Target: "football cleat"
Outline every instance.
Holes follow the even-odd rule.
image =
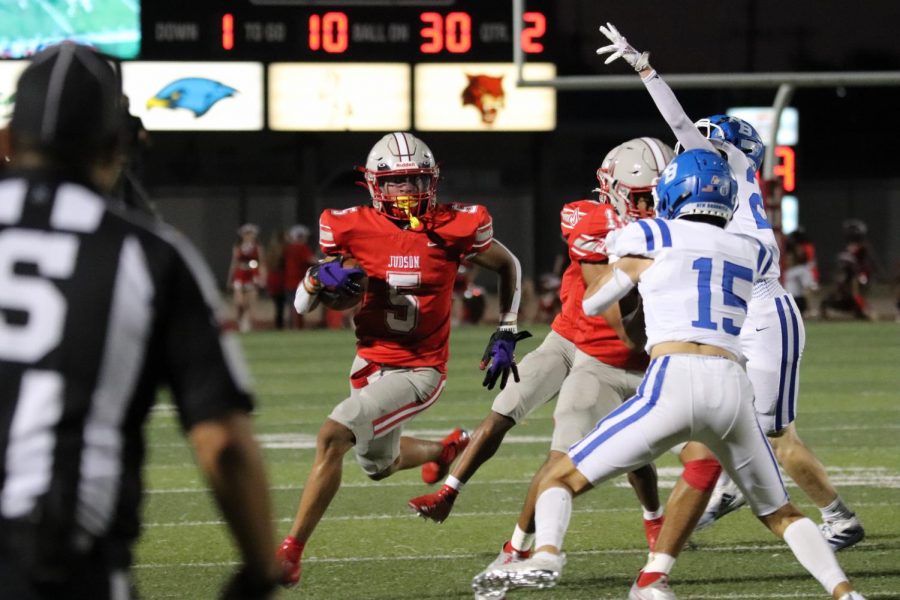
[[[638,582],[643,574],[642,571],[633,584],[629,592],[629,600],[676,600],[676,596],[668,584],[668,576],[664,574],[660,574],[660,576],[647,585],[638,587]]]
[[[863,539],[865,535],[864,528],[858,519],[855,515],[846,519],[828,520],[820,526],[820,530],[834,552],[836,552],[854,545]]]
[[[438,523],[443,522],[449,515],[458,493],[458,491],[445,484],[436,492],[427,494],[408,500],[408,506],[416,512],[421,517],[432,520]]]
[[[436,461],[428,462],[422,465],[422,480],[428,484],[432,484],[436,483],[445,477],[449,471],[450,466],[457,456],[462,453],[469,443],[470,439],[468,432],[460,428],[456,428],[441,441],[443,448],[440,458]]]
[[[541,552],[526,560],[510,562],[500,568],[484,572],[476,576],[472,582],[473,592],[489,598],[502,598],[507,590],[523,588],[540,589],[552,588],[557,584],[566,561],[564,554],[557,555],[546,552]]]
[[[664,516],[661,516],[656,519],[649,520],[643,519],[646,540],[650,551],[654,551],[659,534],[663,526],[664,520]]]
[[[276,558],[281,566],[281,578],[280,583],[283,587],[288,588],[295,586],[299,581],[301,576],[301,558],[302,548],[293,536],[288,536],[283,541],[281,545],[276,552]]]
[[[472,579],[476,579],[489,572],[503,568],[507,565],[515,562],[519,562],[530,558],[531,554],[531,550],[518,551],[513,548],[510,541],[505,542],[496,558],[486,568]]]
[[[712,495],[705,511],[699,520],[694,531],[699,531],[711,525],[717,520],[734,511],[746,504],[746,499],[743,494],[734,482],[729,479],[724,485],[717,485]]]
[[[506,600],[506,591],[500,591],[481,593],[473,590],[473,600]]]
[[[473,581],[488,572],[502,568],[508,564],[521,561],[529,558],[532,550],[518,551],[513,548],[510,541],[507,541],[493,562],[489,564],[486,568],[473,578]],[[474,590],[474,600],[506,600],[506,590],[487,592],[481,593]]]
[[[856,591],[851,591],[841,596],[838,600],[866,600],[863,595]]]

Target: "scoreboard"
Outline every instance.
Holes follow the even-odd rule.
[[[253,60],[265,62],[283,61],[422,62],[508,62],[513,60],[513,37],[515,33],[511,0],[156,0],[143,3],[141,16],[142,46],[140,58],[144,60]],[[552,0],[527,0],[521,23],[521,45],[529,59],[550,60],[554,25],[551,14]]]

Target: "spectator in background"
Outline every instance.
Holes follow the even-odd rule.
[[[560,292],[562,281],[560,277],[554,273],[549,272],[541,274],[539,281],[537,321],[543,323],[552,323],[562,309],[562,302],[560,298]]]
[[[850,219],[843,222],[843,228],[846,244],[844,248],[837,256],[833,291],[822,300],[820,307],[821,317],[826,320],[831,316],[829,310],[836,310],[849,313],[856,319],[869,320],[873,318],[866,296],[875,268],[874,255],[867,237],[867,225],[858,219]]]
[[[273,304],[274,312],[274,328],[281,331],[284,327],[284,316],[286,295],[284,253],[286,235],[282,229],[277,229],[270,238],[266,248],[266,268],[267,272],[266,283],[266,290]]]
[[[814,283],[818,286],[820,282],[820,276],[817,262],[815,246],[807,235],[803,226],[799,226],[797,229],[787,236],[787,244],[789,251],[791,247],[796,247],[801,254],[797,259],[803,258],[809,269],[812,275]]]
[[[460,262],[453,288],[453,302],[452,325],[467,324],[478,324],[484,315],[486,307],[486,293],[484,288],[475,284],[475,280],[478,270],[478,266],[470,261],[465,259]]]
[[[310,231],[306,225],[296,224],[290,228],[285,246],[283,250],[284,270],[284,284],[285,294],[292,299],[299,285],[309,268],[316,263],[315,254],[308,244]],[[303,315],[291,310],[292,316],[290,326],[299,329],[304,325]]]
[[[785,262],[784,286],[787,292],[793,296],[802,315],[806,317],[810,304],[808,296],[818,289],[817,271],[814,263],[815,250],[802,233],[799,229],[788,236],[784,254]]]
[[[241,332],[248,332],[252,327],[252,314],[255,307],[258,295],[258,287],[262,287],[266,280],[266,269],[262,261],[264,254],[263,250],[258,241],[259,228],[255,224],[247,223],[238,228],[238,239],[232,249],[232,257],[228,277],[229,284],[233,291],[233,298],[238,325]]]

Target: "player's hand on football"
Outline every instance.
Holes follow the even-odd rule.
[[[342,259],[338,259],[319,263],[310,268],[309,277],[316,283],[317,287],[334,292],[341,292],[353,296],[358,296],[364,291],[361,282],[366,273],[358,266],[347,268],[342,266]]]
[[[498,328],[492,335],[483,354],[480,365],[481,370],[487,369],[483,382],[484,386],[492,391],[498,379],[500,380],[500,389],[504,389],[511,371],[515,382],[520,381],[514,353],[517,342],[533,336],[529,331],[516,332],[510,329]]]
[[[650,68],[649,59],[649,52],[640,52],[630,45],[625,37],[621,35],[613,24],[607,22],[606,26],[600,26],[599,30],[613,43],[600,48],[596,51],[598,55],[609,54],[604,64],[608,64],[619,58],[621,58],[631,66],[636,72],[640,72],[645,69]]]

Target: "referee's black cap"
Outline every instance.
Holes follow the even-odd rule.
[[[65,158],[71,157],[94,158],[100,153],[114,148],[122,128],[120,80],[112,66],[98,52],[87,46],[68,41],[44,49],[35,55],[18,80],[15,105],[9,127],[14,136],[45,152]]]

